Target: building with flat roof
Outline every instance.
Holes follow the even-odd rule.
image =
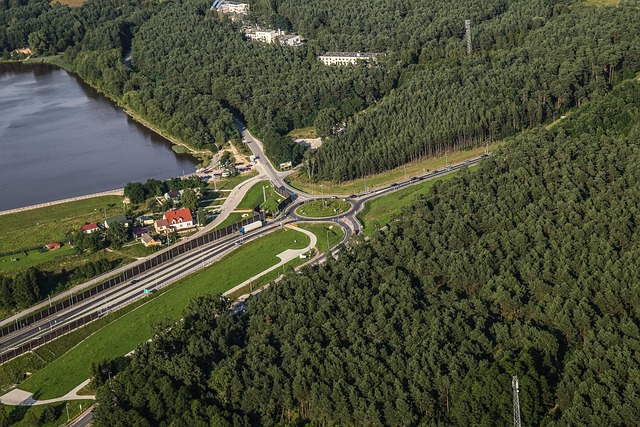
[[[249,12],[249,5],[244,3],[226,0],[217,0],[211,5],[210,10],[215,10],[220,13],[225,14],[245,14]]]
[[[245,32],[245,37],[251,40],[265,43],[270,44],[276,42],[278,37],[284,34],[283,30],[277,29],[279,30],[257,30],[249,31]]]
[[[361,61],[375,61],[378,56],[385,55],[381,53],[367,52],[326,52],[325,54],[318,57],[318,59],[326,65],[353,65]]]
[[[282,29],[272,30],[263,30],[255,28],[248,28],[250,29],[245,29],[244,34],[247,39],[254,41],[270,44],[278,42],[282,45],[287,46],[299,46],[302,42],[301,37],[297,34],[286,34]]]

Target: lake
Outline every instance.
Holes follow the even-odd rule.
[[[127,182],[144,182],[149,178],[164,179],[194,172],[197,161],[193,157],[174,153],[169,141],[134,121],[120,108],[72,74],[54,66],[0,63],[0,210],[4,210],[93,193],[123,188]]]

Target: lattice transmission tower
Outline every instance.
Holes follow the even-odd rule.
[[[513,396],[513,413],[514,427],[521,427],[521,418],[519,400],[519,384],[517,376],[513,376],[512,380]]]
[[[468,18],[465,22],[466,37],[467,45],[467,53],[470,54],[472,53],[472,48],[471,27],[471,22]]]

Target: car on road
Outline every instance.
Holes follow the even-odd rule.
[[[132,284],[134,284],[140,281],[138,279],[134,279],[133,280],[132,279],[130,283]]]

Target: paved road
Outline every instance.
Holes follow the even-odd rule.
[[[241,123],[238,119],[234,118],[234,123],[253,154],[256,158],[256,168],[272,182],[275,186],[286,188],[288,192],[302,200],[307,200],[313,197],[290,186],[285,182],[284,178],[294,172],[291,170],[283,172],[278,171],[270,161],[265,154],[263,144],[249,132],[245,125]]]
[[[90,407],[77,417],[68,424],[69,427],[87,427],[91,425],[91,420],[94,406],[92,404]]]

